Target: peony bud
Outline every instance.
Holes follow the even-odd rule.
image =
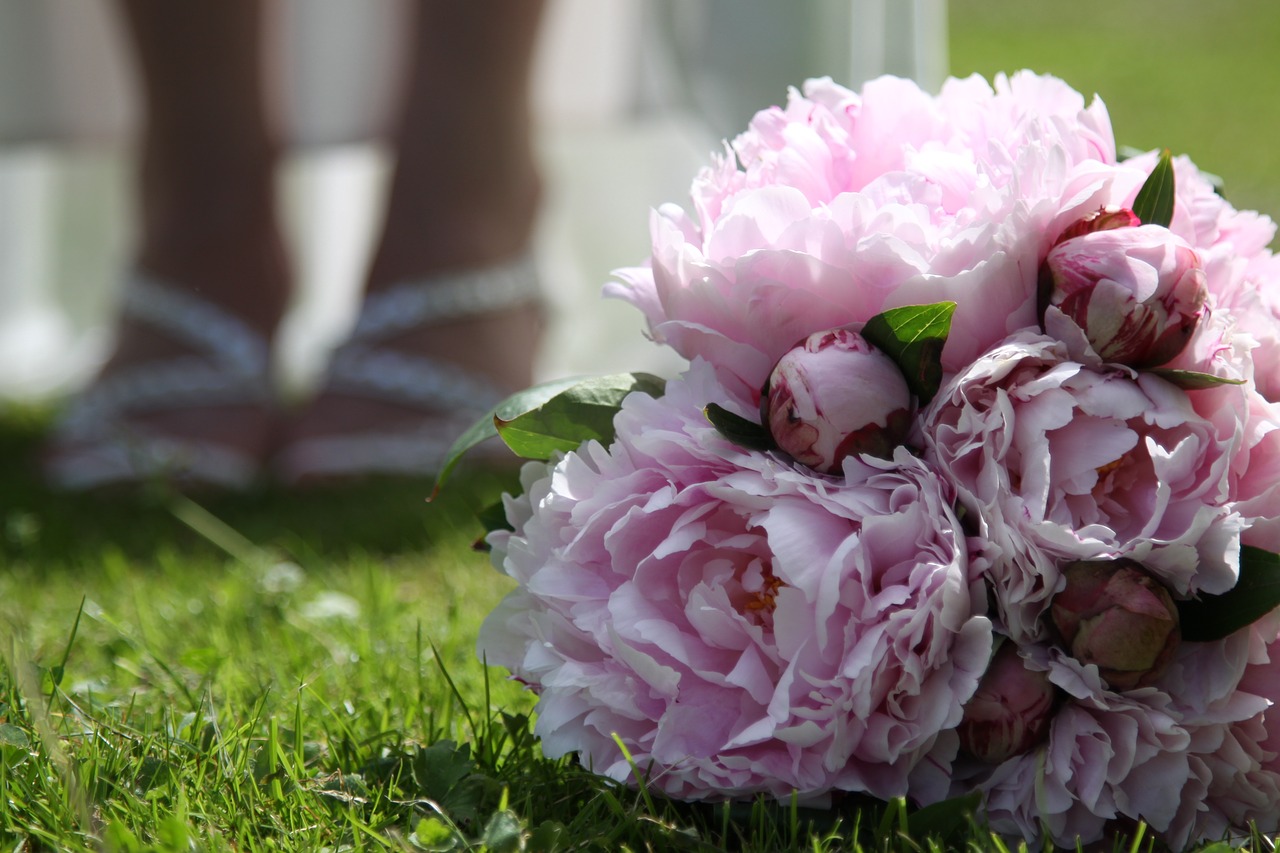
[[[1012,642],[1005,642],[994,655],[973,697],[964,708],[962,720],[957,730],[962,748],[971,755],[982,761],[995,764],[1028,751],[1043,739],[1048,731],[1055,701],[1055,690],[1046,672],[1031,670],[1026,667]]]
[[[1090,233],[1129,227],[1137,227],[1143,223],[1131,209],[1115,207],[1102,207],[1093,213],[1077,221],[1063,231],[1056,241],[1058,243]]]
[[[1068,564],[1062,571],[1067,585],[1054,598],[1051,605],[1051,617],[1064,645],[1076,659],[1085,664],[1096,664],[1102,676],[1113,690],[1127,690],[1151,684],[1167,670],[1181,640],[1178,612],[1169,591],[1136,562],[1125,558],[1111,561],[1079,561]]]
[[[1142,369],[1166,364],[1182,351],[1200,320],[1207,296],[1206,277],[1199,257],[1192,247],[1162,226],[1115,227],[1117,222],[1128,221],[1123,212],[1096,214],[1099,228],[1061,241],[1048,253],[1041,274],[1049,305],[1082,330],[1095,352],[1104,360]]]
[[[866,453],[887,458],[905,438],[910,424],[911,393],[898,367],[888,356],[868,343],[861,335],[842,328],[813,334],[785,354],[772,371],[762,401],[762,417],[778,447],[803,464],[825,473],[838,473],[846,456]]]

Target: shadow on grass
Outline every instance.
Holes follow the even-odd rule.
[[[386,555],[420,551],[438,544],[478,538],[484,531],[474,516],[518,484],[515,470],[500,472],[461,467],[438,499],[428,504],[433,485],[430,479],[390,477],[290,490],[267,485],[249,492],[193,494],[190,499],[252,543],[291,555],[339,559],[355,553]],[[183,498],[162,483],[96,493],[66,493],[49,490],[38,473],[37,456],[49,421],[44,412],[0,412],[0,568],[20,562],[36,566],[74,566],[110,550],[141,559],[160,552],[217,554],[220,548],[183,522],[177,512]]]

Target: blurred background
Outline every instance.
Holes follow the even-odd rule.
[[[1060,75],[1079,91],[1106,100],[1120,145],[1172,148],[1223,178],[1227,197],[1237,206],[1280,215],[1280,62],[1280,5],[1268,0],[1163,0],[1078,0],[1068,6],[1012,0],[815,0],[785,4],[768,0],[551,0],[533,81],[548,195],[535,247],[554,309],[552,331],[537,372],[544,378],[587,372],[645,369],[670,373],[678,366],[641,336],[638,311],[597,296],[611,269],[641,261],[648,251],[647,210],[665,201],[685,202],[689,181],[724,136],[738,132],[756,109],[785,99],[787,85],[824,73],[852,86],[884,72],[912,76],[934,91],[946,76],[1030,69]],[[131,144],[139,107],[132,70],[114,4],[97,0],[0,0],[0,401],[43,402],[72,391],[90,376],[104,354],[132,234]],[[293,152],[280,179],[301,281],[280,345],[280,381],[293,394],[304,394],[319,378],[325,354],[348,330],[388,165],[379,144],[403,55],[396,23],[407,0],[273,0],[268,9],[274,101]]]

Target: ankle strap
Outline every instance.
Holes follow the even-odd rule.
[[[123,310],[128,316],[144,321],[183,342],[197,348],[228,371],[247,376],[262,376],[269,360],[265,341],[238,318],[216,305],[144,275],[134,275],[125,289]]]
[[[539,301],[541,294],[535,262],[529,252],[508,263],[479,269],[446,273],[396,285],[387,290],[368,294],[351,337],[352,341],[366,344],[424,324],[445,322]]]

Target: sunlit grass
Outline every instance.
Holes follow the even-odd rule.
[[[479,530],[469,516],[509,480],[474,473],[438,505],[423,502],[429,484],[391,481],[296,496],[272,493],[193,501],[161,490],[128,497],[62,497],[42,490],[28,468],[38,431],[13,426],[0,437],[0,457],[8,462],[0,545],[0,618],[4,627],[0,687],[0,848],[74,850],[561,849],[758,850],[916,849],[893,829],[883,833],[877,808],[854,798],[820,812],[772,804],[684,805],[602,781],[567,760],[543,759],[531,731],[532,696],[476,659],[473,646],[480,622],[511,585],[471,546]]]

